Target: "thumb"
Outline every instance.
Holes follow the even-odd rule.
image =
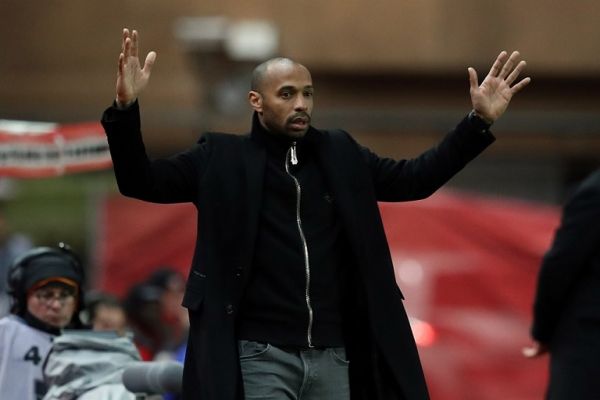
[[[522,354],[527,358],[533,358],[538,357],[547,353],[548,353],[549,349],[548,349],[547,345],[541,343],[536,341],[534,341],[531,345],[526,347],[522,349]]]
[[[539,355],[539,351],[536,347],[532,346],[530,346],[522,348],[522,355],[527,358],[533,358]]]
[[[475,69],[471,67],[468,67],[468,71],[470,84],[470,89],[473,90],[477,89],[479,87],[477,73]]]
[[[143,71],[149,75],[156,60],[157,54],[156,52],[152,51],[150,52],[149,52],[145,60]]]

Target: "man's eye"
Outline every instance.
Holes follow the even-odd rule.
[[[304,95],[306,97],[311,97],[313,96],[313,92],[305,92]]]
[[[291,93],[287,92],[282,92],[281,95],[282,98],[287,99],[291,97]]]

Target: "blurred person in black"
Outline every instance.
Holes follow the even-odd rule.
[[[159,352],[155,355],[154,359],[160,361],[175,361],[183,363],[185,356],[189,323],[186,309],[181,305],[185,288],[185,279],[183,275],[173,267],[164,265],[155,269],[145,281],[146,284],[159,288],[161,291],[160,301],[161,311],[161,322],[167,330],[166,336]],[[174,393],[163,393],[163,400],[179,400],[180,396]]]
[[[5,202],[4,195],[0,194],[0,317],[8,314],[10,307],[10,297],[8,293],[6,277],[7,277],[9,268],[15,258],[33,247],[33,245],[29,237],[21,233],[14,232],[11,228],[8,220],[5,214]],[[3,181],[0,177],[0,188]],[[0,193],[2,193],[2,189],[0,189]]]
[[[137,347],[143,361],[152,361],[155,357],[163,348],[163,343],[167,340],[168,332],[168,328],[162,323],[161,316],[161,300],[162,290],[158,287],[142,282],[134,285],[128,290],[123,301],[123,305],[131,331],[133,334],[133,341]]]
[[[504,113],[513,95],[528,84],[530,79],[517,79],[525,64],[518,52],[501,52],[480,86],[475,69],[468,68],[472,110],[437,146],[410,160],[383,158],[356,143],[345,131],[316,129],[311,124],[314,89],[309,69],[287,58],[272,58],[254,69],[248,100],[254,111],[251,133],[245,136],[210,133],[203,136],[195,147],[167,159],[149,161],[142,141],[138,96],[147,85],[157,53],[149,52],[142,67],[138,55],[138,33],[124,29],[119,59],[115,103],[104,112],[102,122],[107,134],[119,190],[125,195],[158,203],[193,202],[199,211],[198,231],[195,255],[188,277],[183,303],[189,310],[190,330],[183,379],[183,399],[306,399],[353,400],[427,399],[429,395],[400,291],[395,282],[392,261],[376,201],[406,201],[427,198],[495,140],[488,127]]]
[[[169,266],[161,266],[152,272],[150,276],[145,280],[146,284],[157,288],[161,291],[160,298],[160,317],[162,325],[168,330],[164,342],[162,343],[160,351],[172,356],[184,346],[187,340],[187,336],[189,325],[186,309],[181,305],[185,288],[185,277],[174,268]]]
[[[532,346],[526,348],[522,351],[526,357],[536,357],[550,353],[550,375],[546,398],[550,400],[591,400],[600,398],[600,177],[600,169],[597,169],[579,185],[564,207],[560,225],[556,231],[551,247],[544,256],[539,273],[534,304],[533,321],[531,332],[534,342]]]
[[[61,244],[59,248],[49,247],[36,247],[18,257],[9,268],[8,281],[9,293],[12,299],[11,314],[0,320],[0,399],[38,400],[43,397],[47,388],[42,375],[42,365],[52,345],[53,339],[60,334],[64,328],[82,328],[78,317],[82,302],[83,269],[76,256]]]
[[[138,347],[143,360],[148,361],[159,359],[173,358],[175,353],[187,340],[187,329],[188,325],[186,311],[181,305],[185,283],[184,279],[179,272],[170,267],[159,267],[145,280],[134,285],[128,290],[123,303],[129,325],[133,333],[134,341]]]

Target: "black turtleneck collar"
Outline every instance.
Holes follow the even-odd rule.
[[[23,316],[24,321],[30,326],[38,330],[57,336],[61,334],[61,330],[56,327],[46,323],[33,315],[27,311]]]
[[[268,152],[276,154],[279,153],[285,153],[292,143],[295,142],[298,149],[302,152],[302,148],[309,146],[316,141],[319,135],[319,132],[311,126],[303,137],[292,137],[280,134],[273,133],[267,130],[261,123],[256,112],[253,113],[252,123],[251,138],[265,147]]]

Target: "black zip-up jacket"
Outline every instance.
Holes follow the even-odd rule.
[[[305,137],[299,139],[268,133],[255,116],[253,123],[253,136],[265,147],[267,160],[265,170],[263,197],[251,276],[245,291],[243,304],[238,319],[238,338],[259,341],[281,346],[298,348],[343,346],[340,295],[343,275],[341,269],[342,249],[339,219],[336,214],[333,198],[330,194],[318,164],[314,144],[314,132],[310,131]],[[296,155],[294,164],[291,156],[292,148]]]

